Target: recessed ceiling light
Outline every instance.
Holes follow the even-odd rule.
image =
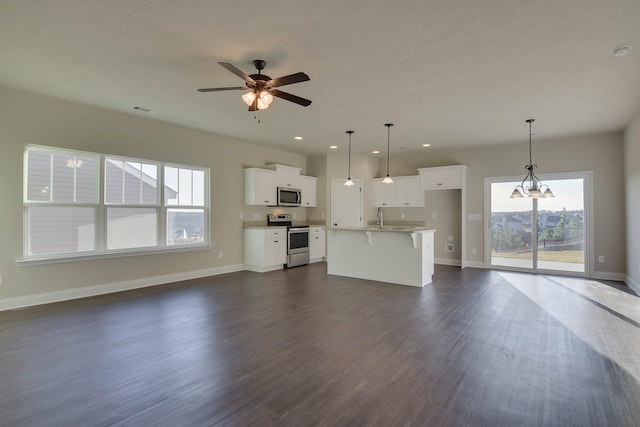
[[[375,150],[371,152],[374,154],[380,154],[380,151],[379,150]]]
[[[422,144],[422,147],[429,147],[432,145],[427,143],[426,144]]]
[[[630,46],[624,45],[617,47],[616,48],[612,50],[612,54],[617,57],[623,56],[627,54],[629,52],[630,48]]]
[[[301,136],[295,136],[294,139],[297,140],[303,140],[303,137]]]
[[[337,149],[338,148],[337,145],[332,145],[328,148],[333,149]]]

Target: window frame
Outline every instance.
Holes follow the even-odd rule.
[[[18,264],[42,264],[81,260],[142,255],[158,253],[177,252],[209,249],[211,245],[210,207],[210,170],[206,167],[130,157],[55,147],[27,144],[24,149],[23,180],[23,258],[17,261]],[[65,203],[48,201],[29,200],[28,188],[29,182],[29,151],[40,151],[54,154],[95,157],[96,161],[96,177],[94,176],[98,200],[94,203],[78,202]],[[39,206],[64,207],[92,207],[94,211],[94,235],[95,249],[91,251],[82,251],[38,254],[34,255],[29,254],[30,229],[29,216],[29,208]],[[165,199],[165,184],[164,180],[166,167],[190,170],[192,175],[194,170],[204,173],[203,192],[203,205],[184,207],[188,209],[197,209],[203,211],[203,220],[202,241],[168,245],[167,240],[167,216],[170,209],[184,208],[180,205],[167,205]],[[107,159],[121,160],[125,162],[151,164],[157,167],[156,204],[142,204],[144,198],[141,192],[141,204],[122,203],[106,203],[106,167]],[[108,249],[107,239],[108,227],[108,216],[106,211],[110,208],[142,208],[155,210],[156,224],[155,231],[156,245],[150,246],[112,249]]]

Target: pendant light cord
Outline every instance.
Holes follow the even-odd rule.
[[[346,132],[349,136],[348,155],[348,178],[350,181],[350,172],[351,154],[351,135],[355,132],[351,130],[350,130]]]
[[[387,177],[389,177],[389,173],[390,167],[389,168],[390,162],[390,129],[392,125],[393,127],[393,123],[389,123],[385,124],[388,130],[388,147],[387,166]]]

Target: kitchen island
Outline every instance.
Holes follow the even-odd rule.
[[[327,229],[327,270],[328,274],[338,275],[412,286],[421,287],[431,283],[434,270],[434,235],[435,231],[421,227],[336,227]]]

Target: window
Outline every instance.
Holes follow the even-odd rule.
[[[28,146],[25,153],[25,194],[24,198],[25,226],[25,259],[61,258],[118,252],[139,252],[205,245],[208,240],[208,169],[181,165],[170,165],[152,161],[45,147]]]

